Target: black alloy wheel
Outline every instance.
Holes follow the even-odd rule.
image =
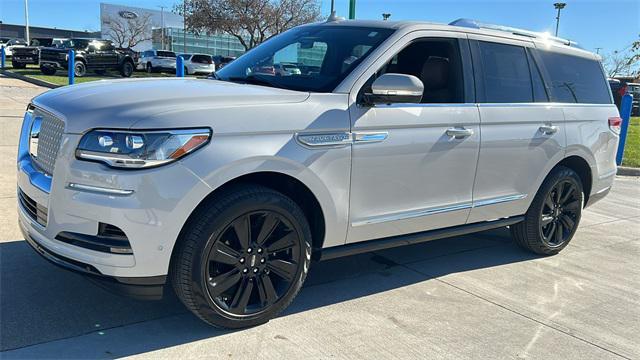
[[[290,289],[296,277],[301,248],[298,233],[284,216],[274,211],[265,210],[247,213],[234,220],[219,236],[212,245],[207,256],[206,276],[208,293],[212,301],[223,311],[238,316],[244,316],[259,313],[278,301]]]
[[[525,220],[510,227],[512,236],[516,243],[523,248],[540,255],[552,255],[556,254],[566,247],[573,237],[579,224],[584,200],[582,181],[575,171],[563,166],[558,166],[551,171],[540,187],[525,215]]]
[[[297,203],[287,196],[275,190],[254,184],[238,184],[208,200],[197,209],[186,224],[176,245],[172,259],[170,273],[171,282],[178,296],[188,309],[210,325],[227,328],[241,328],[265,323],[287,307],[302,287],[311,264],[312,235],[306,216]]]
[[[558,247],[565,243],[574,232],[579,214],[578,212],[582,205],[578,189],[574,181],[565,180],[556,184],[548,194],[545,199],[541,212],[540,227],[543,241],[550,247]]]

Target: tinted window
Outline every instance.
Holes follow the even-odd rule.
[[[524,47],[486,42],[479,42],[484,79],[483,79],[486,101],[490,103],[508,103],[533,102],[533,90],[528,61]]]
[[[421,80],[424,86],[422,103],[464,103],[463,92],[462,69],[458,43],[456,39],[447,39],[425,38],[416,41],[410,44],[397,54],[385,65],[381,68],[365,87],[365,92],[369,92],[369,87],[375,78],[385,73],[397,73],[415,76]]]
[[[212,59],[211,56],[207,55],[193,55],[192,59],[190,60],[195,63],[210,64],[212,63]]]
[[[535,102],[548,102],[549,100],[547,92],[539,69],[534,59],[528,54],[528,58],[530,70],[531,75],[533,84],[533,94]]]
[[[168,57],[175,58],[176,56],[177,55],[173,52],[167,51],[157,51],[157,56],[160,57]]]
[[[546,51],[539,51],[540,56],[550,78],[550,84],[552,100],[557,102],[580,103],[597,103],[604,104],[611,103],[611,98],[607,87],[607,83],[603,72],[599,62],[589,59],[557,53]]]

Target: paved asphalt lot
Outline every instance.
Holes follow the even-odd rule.
[[[0,295],[0,358],[105,358],[131,356],[142,358],[354,358],[480,358],[595,359],[640,358],[640,178],[618,177],[611,195],[585,212],[582,223],[571,245],[561,254],[551,257],[537,257],[520,250],[510,240],[505,229],[314,264],[305,287],[289,309],[278,318],[263,326],[239,331],[223,331],[209,328],[185,310],[172,294],[161,302],[141,302],[109,294],[75,274],[58,269],[39,257],[22,239],[16,224],[15,162],[18,133],[23,112],[29,99],[44,89],[0,76]]]

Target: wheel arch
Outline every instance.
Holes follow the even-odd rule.
[[[288,174],[272,171],[258,171],[240,175],[227,181],[210,192],[193,210],[184,223],[180,231],[177,239],[173,246],[170,262],[173,262],[178,243],[183,236],[183,232],[187,228],[189,223],[201,208],[211,201],[215,201],[215,198],[228,191],[232,191],[236,187],[249,184],[256,185],[260,185],[280,192],[292,199],[303,211],[311,228],[313,252],[317,255],[323,247],[326,233],[326,224],[325,213],[322,208],[320,202],[310,187],[298,179]]]
[[[560,166],[566,167],[576,172],[578,175],[582,183],[584,194],[584,204],[587,204],[593,185],[593,173],[591,167],[586,159],[580,156],[576,155],[571,155],[566,157],[554,166],[553,170],[554,169]]]

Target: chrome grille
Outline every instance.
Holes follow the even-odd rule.
[[[37,144],[37,151],[32,151],[38,156],[34,156],[34,161],[39,168],[48,175],[52,175],[54,170],[55,164],[60,146],[64,130],[64,122],[47,113],[37,109],[34,112],[34,118],[39,117],[42,119]]]

